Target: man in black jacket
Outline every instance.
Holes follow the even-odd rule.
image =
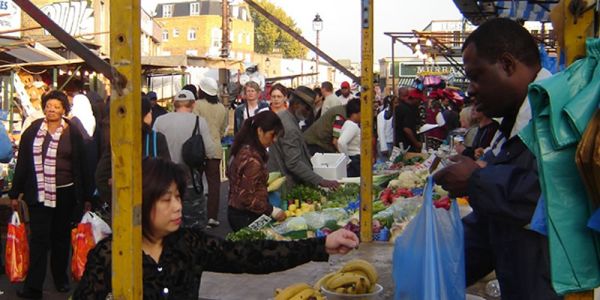
[[[531,118],[531,111],[527,97],[528,84],[552,75],[546,70],[541,68],[537,46],[532,36],[520,25],[508,19],[493,19],[483,24],[467,38],[463,47],[463,60],[466,73],[470,80],[468,92],[479,102],[478,110],[491,117],[504,117],[489,151],[484,154],[483,161],[477,163],[470,158],[459,156],[452,158],[456,163],[436,173],[434,179],[454,196],[468,196],[474,212],[463,219],[465,235],[466,281],[469,286],[495,269],[499,281],[503,299],[560,299],[553,289],[550,280],[549,251],[547,237],[526,228],[530,221],[541,193],[535,156],[527,148],[517,135],[520,130],[526,126]]]

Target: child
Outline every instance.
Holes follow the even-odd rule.
[[[349,101],[346,106],[346,110],[348,118],[343,124],[340,136],[337,142],[339,152],[345,154],[349,157],[351,161],[347,168],[347,177],[360,177],[360,147],[361,143],[360,124],[360,100],[355,98]]]

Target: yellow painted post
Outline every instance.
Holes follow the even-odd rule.
[[[362,40],[361,89],[361,191],[360,220],[360,226],[361,242],[372,242],[372,173],[373,145],[372,141],[373,135],[373,102],[374,98],[373,75],[373,0],[362,0]]]
[[[111,63],[127,80],[126,85],[121,88],[119,82],[112,82],[111,102],[110,106],[112,158],[112,206],[113,228],[112,263],[112,285],[114,299],[141,300],[143,296],[142,283],[141,212],[141,111],[140,23],[140,0],[111,0],[110,5],[110,41]]]

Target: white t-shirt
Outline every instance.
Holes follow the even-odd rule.
[[[388,149],[388,143],[393,143],[393,118],[388,119],[390,120],[385,120],[385,114],[386,110],[382,110],[377,116],[377,125],[378,141],[381,151],[390,151],[393,149]]]
[[[337,142],[339,151],[345,154],[349,157],[351,156],[360,155],[361,133],[360,127],[354,122],[350,120],[346,120],[342,127],[340,136]]]

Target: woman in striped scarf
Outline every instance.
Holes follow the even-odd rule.
[[[70,108],[67,96],[59,91],[51,91],[42,97],[42,105],[45,117],[34,121],[23,134],[21,138],[13,182],[9,196],[15,203],[20,193],[24,195],[24,200],[28,203],[30,216],[30,266],[24,286],[17,294],[20,298],[37,299],[42,298],[42,289],[46,271],[48,251],[52,252],[50,258],[51,269],[55,286],[58,292],[69,292],[69,284],[67,272],[70,245],[70,234],[71,224],[79,221],[84,201],[90,200],[91,190],[89,169],[86,164],[84,143],[80,131],[75,129],[65,117]]]

